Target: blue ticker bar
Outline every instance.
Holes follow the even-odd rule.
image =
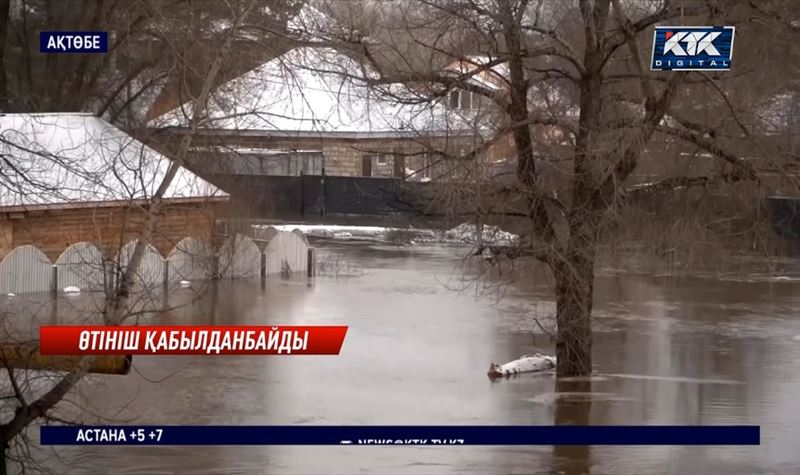
[[[754,426],[341,426],[170,426],[42,426],[40,432],[41,445],[708,445],[760,445],[760,426]]]

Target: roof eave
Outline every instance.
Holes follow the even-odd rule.
[[[404,131],[312,131],[290,130],[246,129],[205,128],[193,130],[193,133],[212,135],[231,136],[243,136],[305,138],[327,138],[350,139],[383,139],[406,138],[439,138],[474,135],[475,131],[467,129],[461,130],[445,130],[423,131],[412,130]],[[156,129],[160,131],[171,131],[186,132],[190,128],[179,126],[169,126]]]
[[[136,199],[132,200],[118,200],[52,203],[21,205],[0,206],[0,213],[13,213],[39,211],[98,208],[103,208],[129,206],[145,206],[149,204],[151,200],[147,199]],[[162,199],[162,203],[167,205],[172,204],[182,204],[205,203],[211,202],[216,203],[229,201],[231,197],[227,196],[174,197]]]

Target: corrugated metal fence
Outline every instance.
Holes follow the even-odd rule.
[[[0,293],[20,293],[35,292],[52,288],[52,282],[54,273],[52,264],[42,251],[33,246],[25,245],[14,249],[0,261]]]
[[[279,231],[272,228],[265,246],[261,247],[250,237],[240,234],[228,237],[216,254],[211,250],[211,246],[203,240],[192,237],[185,238],[176,244],[165,260],[153,246],[147,246],[138,270],[134,278],[134,288],[141,290],[156,290],[179,286],[182,281],[199,281],[212,279],[216,276],[223,278],[255,278],[272,274],[307,272],[309,248],[307,240],[296,232]],[[53,264],[38,248],[28,245],[15,248],[0,261],[0,295],[55,291],[62,291],[68,287],[76,287],[82,291],[101,291],[122,275],[136,245],[136,240],[125,244],[114,259],[105,259],[101,250],[92,243],[82,242],[70,245]]]
[[[306,240],[294,232],[279,232],[273,237],[269,241],[265,248],[264,252],[266,259],[266,274],[272,274],[294,272],[306,272],[308,265],[308,245]]]

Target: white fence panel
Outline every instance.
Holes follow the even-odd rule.
[[[219,272],[222,277],[231,278],[251,278],[260,276],[261,262],[261,258],[262,252],[252,239],[246,235],[238,234],[233,238],[228,238],[220,249],[219,262]]]
[[[103,256],[100,250],[93,244],[86,242],[80,242],[72,245],[62,252],[55,263],[58,267],[57,277],[58,283],[57,287],[60,291],[69,286],[77,287],[83,291],[102,291],[104,287]]]
[[[305,239],[299,236],[296,232],[279,231],[269,242],[265,248],[266,260],[266,274],[278,274],[285,270],[291,273],[296,272],[307,272],[307,267],[308,245]]]
[[[265,228],[262,226],[258,226],[260,227],[255,227],[256,231],[255,237],[259,239],[266,241],[270,240],[279,232],[278,229],[273,226],[269,226]]]
[[[39,292],[50,291],[52,287],[53,268],[51,262],[42,251],[32,245],[26,245],[15,248],[0,261],[0,294]]]
[[[309,246],[306,237],[298,230],[287,232],[270,228],[268,234],[273,234],[263,253],[259,247],[250,237],[240,234],[226,240],[219,251],[219,273],[221,277],[234,278],[258,278],[261,274],[262,255],[266,256],[266,274],[278,274],[284,272],[306,272]],[[188,237],[180,241],[171,252],[166,261],[152,245],[147,246],[134,282],[135,287],[156,290],[163,288],[167,261],[169,264],[169,282],[174,284],[183,280],[196,281],[214,279],[215,257],[209,243],[201,239]],[[26,245],[14,249],[0,261],[0,295],[51,291],[53,287],[53,264],[36,246]],[[55,263],[58,267],[56,288],[77,287],[84,291],[100,291],[104,289],[104,259],[101,250],[90,242],[81,242],[72,245],[63,251]],[[132,240],[120,250],[117,261],[121,275],[128,263],[137,242]]]
[[[213,278],[214,257],[210,247],[207,242],[198,238],[188,237],[177,243],[167,258],[168,266],[168,280],[170,284],[179,282],[183,280],[194,281],[207,280]]]
[[[300,229],[296,228],[291,231],[300,237],[306,245],[309,245],[309,243],[306,235]]]
[[[137,273],[134,279],[134,285],[141,286],[148,290],[156,290],[163,287],[164,281],[165,262],[160,253],[149,243],[145,250]],[[120,268],[120,276],[123,275],[136,245],[136,241],[130,241],[120,251],[118,261]]]

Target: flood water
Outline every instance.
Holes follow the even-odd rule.
[[[215,291],[204,292],[199,302],[160,318],[166,324],[345,324],[351,326],[339,356],[211,357],[136,357],[129,376],[93,376],[85,381],[74,398],[92,409],[87,421],[107,416],[114,423],[161,424],[485,424],[759,424],[763,441],[760,447],[263,447],[47,447],[37,454],[56,473],[96,474],[367,473],[483,473],[702,474],[800,473],[800,281],[789,279],[722,280],[709,277],[668,277],[608,275],[597,277],[594,349],[595,377],[591,382],[591,398],[571,391],[557,393],[553,375],[528,375],[492,382],[485,376],[490,362],[502,363],[534,351],[553,351],[550,341],[530,316],[537,316],[546,330],[552,310],[550,290],[543,280],[533,279],[504,288],[504,294],[454,290],[466,276],[455,248],[427,246],[400,247],[364,242],[321,243],[321,262],[338,262],[308,284],[305,279],[221,282]]]

